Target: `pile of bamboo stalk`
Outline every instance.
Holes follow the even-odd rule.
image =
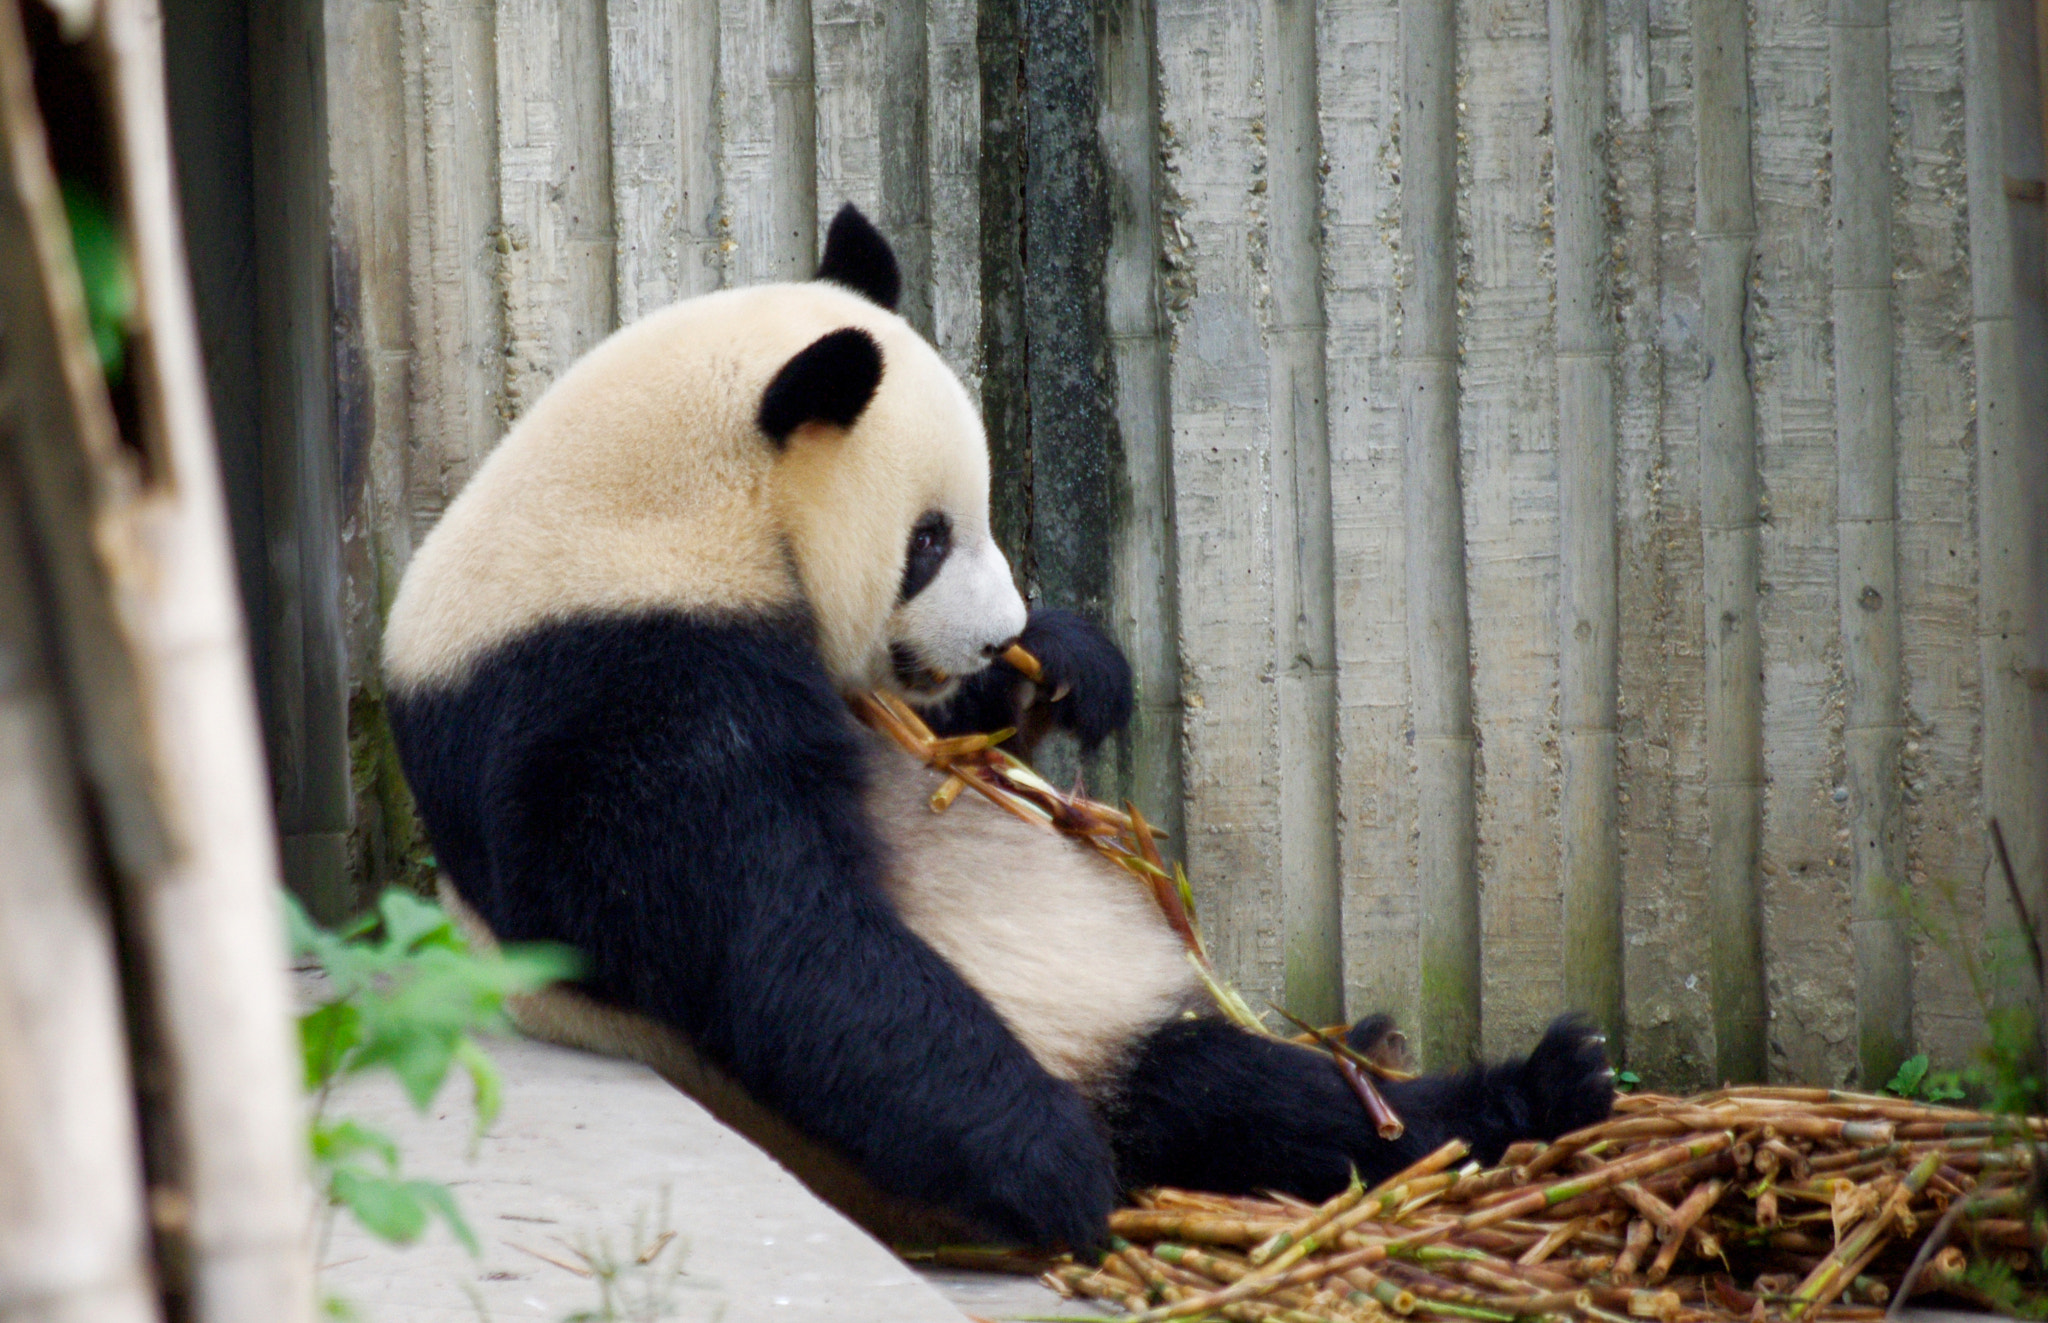
[[[1148,1323],[1203,1316],[1288,1323],[1385,1318],[1505,1321],[1541,1316],[1604,1320],[1867,1319],[1882,1317],[1893,1294],[1941,1291],[1971,1299],[1971,1262],[1998,1262],[2039,1284],[2039,1231],[2026,1212],[2037,1145],[2048,1138],[2048,1117],[2026,1121],[1819,1088],[1733,1088],[1688,1099],[1644,1094],[1621,1099],[1612,1118],[1549,1144],[1517,1143],[1496,1166],[1481,1170],[1456,1140],[1371,1189],[1356,1183],[1319,1207],[1279,1196],[1246,1199],[1167,1189],[1146,1190],[1111,1218],[1112,1247],[1098,1266],[1056,1263],[1045,1279],[1063,1293],[1123,1304]]]

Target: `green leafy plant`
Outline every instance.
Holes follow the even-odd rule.
[[[109,384],[118,384],[124,375],[127,341],[136,311],[137,296],[133,272],[119,222],[105,201],[79,181],[66,179],[62,186],[62,198],[73,240],[73,247],[84,295],[88,322],[102,370]]]
[[[1623,1070],[1616,1073],[1614,1080],[1614,1086],[1617,1092],[1624,1093],[1632,1093],[1638,1090],[1641,1084],[1640,1076],[1632,1070]]]
[[[334,932],[319,927],[289,896],[285,902],[294,955],[313,961],[326,976],[325,998],[297,1021],[306,1088],[314,1098],[308,1133],[316,1190],[321,1201],[323,1241],[334,1209],[345,1209],[370,1233],[393,1244],[411,1243],[438,1217],[474,1255],[479,1245],[446,1186],[405,1175],[397,1143],[389,1136],[354,1119],[329,1116],[327,1107],[337,1083],[382,1069],[393,1073],[416,1109],[424,1113],[458,1065],[471,1080],[478,1139],[500,1110],[501,1086],[498,1072],[475,1035],[504,1025],[504,999],[573,975],[578,961],[566,948],[539,945],[511,946],[491,953],[472,950],[443,910],[404,891],[385,891],[373,912]]]
[[[1939,1103],[1962,1099],[1965,1095],[1960,1073],[1953,1071],[1930,1072],[1930,1059],[1926,1053],[1920,1053],[1902,1063],[1892,1079],[1885,1086],[1886,1091],[1905,1099]]]

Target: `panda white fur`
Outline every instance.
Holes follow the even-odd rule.
[[[1041,1244],[1097,1245],[1118,1188],[1154,1183],[1325,1196],[1350,1175],[1388,1173],[1455,1133],[1486,1154],[1521,1136],[1551,1136],[1607,1114],[1612,1087],[1597,1035],[1561,1020],[1527,1060],[1390,1087],[1409,1134],[1383,1143],[1324,1056],[1243,1033],[1206,1014],[1188,963],[1143,889],[1089,851],[965,796],[943,815],[927,807],[935,776],[856,725],[841,695],[885,685],[926,706],[941,730],[1056,725],[1094,742],[1129,718],[1130,673],[1112,643],[1073,615],[1025,609],[989,531],[987,445],[966,393],[930,346],[893,312],[899,277],[886,242],[849,206],[832,225],[817,281],[727,291],[675,305],[618,332],[564,375],[493,452],[416,554],[389,617],[384,665],[398,749],[448,882],[472,923],[501,939],[566,941],[588,958],[583,986],[527,1005],[523,1020],[540,1034],[648,1059],[877,1230],[967,1232]],[[1042,691],[992,658],[1019,635],[1047,666]]]

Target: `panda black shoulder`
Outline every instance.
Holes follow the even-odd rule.
[[[866,784],[865,744],[818,661],[807,620],[799,614],[751,618],[659,612],[548,624],[477,657],[460,681],[396,691],[389,704],[394,736],[440,863],[495,933],[508,940],[562,936],[566,897],[612,893],[621,877],[649,877],[650,859],[675,858],[681,867],[661,870],[679,886],[696,887],[694,863],[715,855],[725,868],[744,867],[749,850],[778,848],[777,835],[823,832],[856,870],[874,867],[878,855],[858,806]],[[632,928],[610,922],[581,936],[597,988],[624,977],[634,958],[620,947]]]

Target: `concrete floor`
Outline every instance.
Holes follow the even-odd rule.
[[[448,1184],[483,1248],[475,1260],[438,1224],[413,1247],[393,1247],[372,1238],[342,1214],[332,1224],[320,1276],[323,1292],[345,1300],[365,1323],[466,1323],[572,1319],[744,1323],[960,1323],[967,1314],[996,1318],[1088,1313],[1028,1279],[958,1272],[919,1274],[815,1197],[772,1160],[642,1066],[523,1040],[490,1044],[504,1079],[503,1114],[473,1150],[467,1083],[454,1078],[427,1116],[417,1115],[392,1082],[379,1078],[345,1088],[330,1102],[330,1116],[355,1118],[398,1138],[407,1175]],[[612,1313],[604,1312],[609,1273]]]

